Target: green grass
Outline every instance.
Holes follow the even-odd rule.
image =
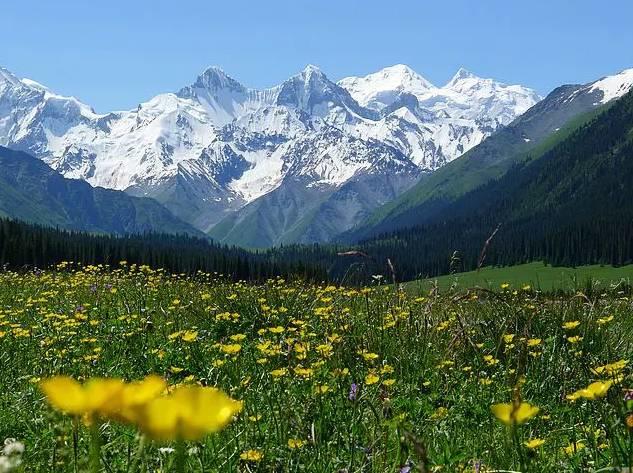
[[[597,374],[590,369],[633,356],[633,314],[630,297],[617,291],[577,296],[545,294],[531,290],[407,292],[391,285],[360,288],[314,286],[275,279],[260,285],[229,282],[216,275],[172,276],[149,268],[123,267],[117,270],[93,267],[32,273],[0,272],[0,441],[10,437],[24,443],[21,471],[163,472],[178,471],[231,472],[398,472],[407,467],[426,472],[519,471],[526,473],[612,471],[633,464],[633,435],[627,426],[633,406],[623,401],[622,389],[633,387],[628,362],[622,362],[619,377],[600,399],[569,401],[565,397],[599,378],[608,381],[613,374]],[[173,390],[182,385],[216,386],[243,403],[243,411],[223,430],[191,442],[159,442],[138,435],[148,413],[141,404],[131,425],[120,423],[115,416],[96,417],[91,428],[48,405],[39,387],[42,380],[62,373],[82,381],[97,377],[140,379],[153,372],[164,378]],[[521,425],[506,427],[492,415],[491,406],[516,399],[540,407],[540,413]],[[532,451],[524,443],[537,438],[544,442]]]
[[[542,291],[569,291],[584,290],[588,283],[597,284],[603,288],[622,282],[630,285],[633,281],[633,265],[618,267],[603,265],[597,265],[581,266],[576,268],[560,267],[554,267],[538,262],[506,267],[485,267],[478,271],[467,272],[416,281],[406,284],[410,289],[421,288],[427,290],[436,284],[441,289],[447,289],[453,286],[460,288],[480,287],[490,289],[499,289],[501,284],[508,283],[514,288],[520,288],[527,284]]]

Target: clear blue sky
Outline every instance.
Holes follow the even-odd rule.
[[[63,94],[75,95],[101,112],[130,108],[160,92],[173,91],[189,83],[208,65],[218,65],[248,87],[272,86],[302,69],[307,63],[317,64],[332,80],[351,75],[363,75],[396,63],[406,63],[437,85],[446,82],[461,65],[483,77],[531,86],[544,95],[560,83],[583,82],[633,66],[633,0],[441,0],[317,0],[171,0],[33,0],[4,2],[0,10],[0,64],[20,76],[32,78]]]

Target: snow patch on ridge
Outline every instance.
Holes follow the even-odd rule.
[[[633,86],[633,68],[622,71],[615,75],[606,77],[595,82],[593,84],[590,91],[600,91],[603,93],[603,97],[600,103],[605,103],[618,98],[626,94]]]

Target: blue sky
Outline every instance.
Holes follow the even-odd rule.
[[[32,78],[61,93],[78,97],[101,112],[130,108],[160,92],[173,91],[189,83],[208,65],[220,65],[226,72],[249,87],[272,86],[302,69],[307,63],[317,64],[332,79],[366,74],[389,65],[405,63],[436,84],[444,84],[461,65],[478,75],[530,86],[544,94],[561,83],[584,82],[633,66],[633,2],[629,0],[588,1],[584,0],[450,0],[438,1],[412,0],[291,0],[171,0],[119,0],[97,1],[77,0],[2,2],[0,40],[0,64],[20,76]]]

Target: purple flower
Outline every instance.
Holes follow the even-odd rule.
[[[358,387],[356,383],[352,383],[350,389],[348,397],[350,401],[357,401]]]
[[[407,465],[400,468],[399,473],[410,473],[411,469],[411,466]]]

